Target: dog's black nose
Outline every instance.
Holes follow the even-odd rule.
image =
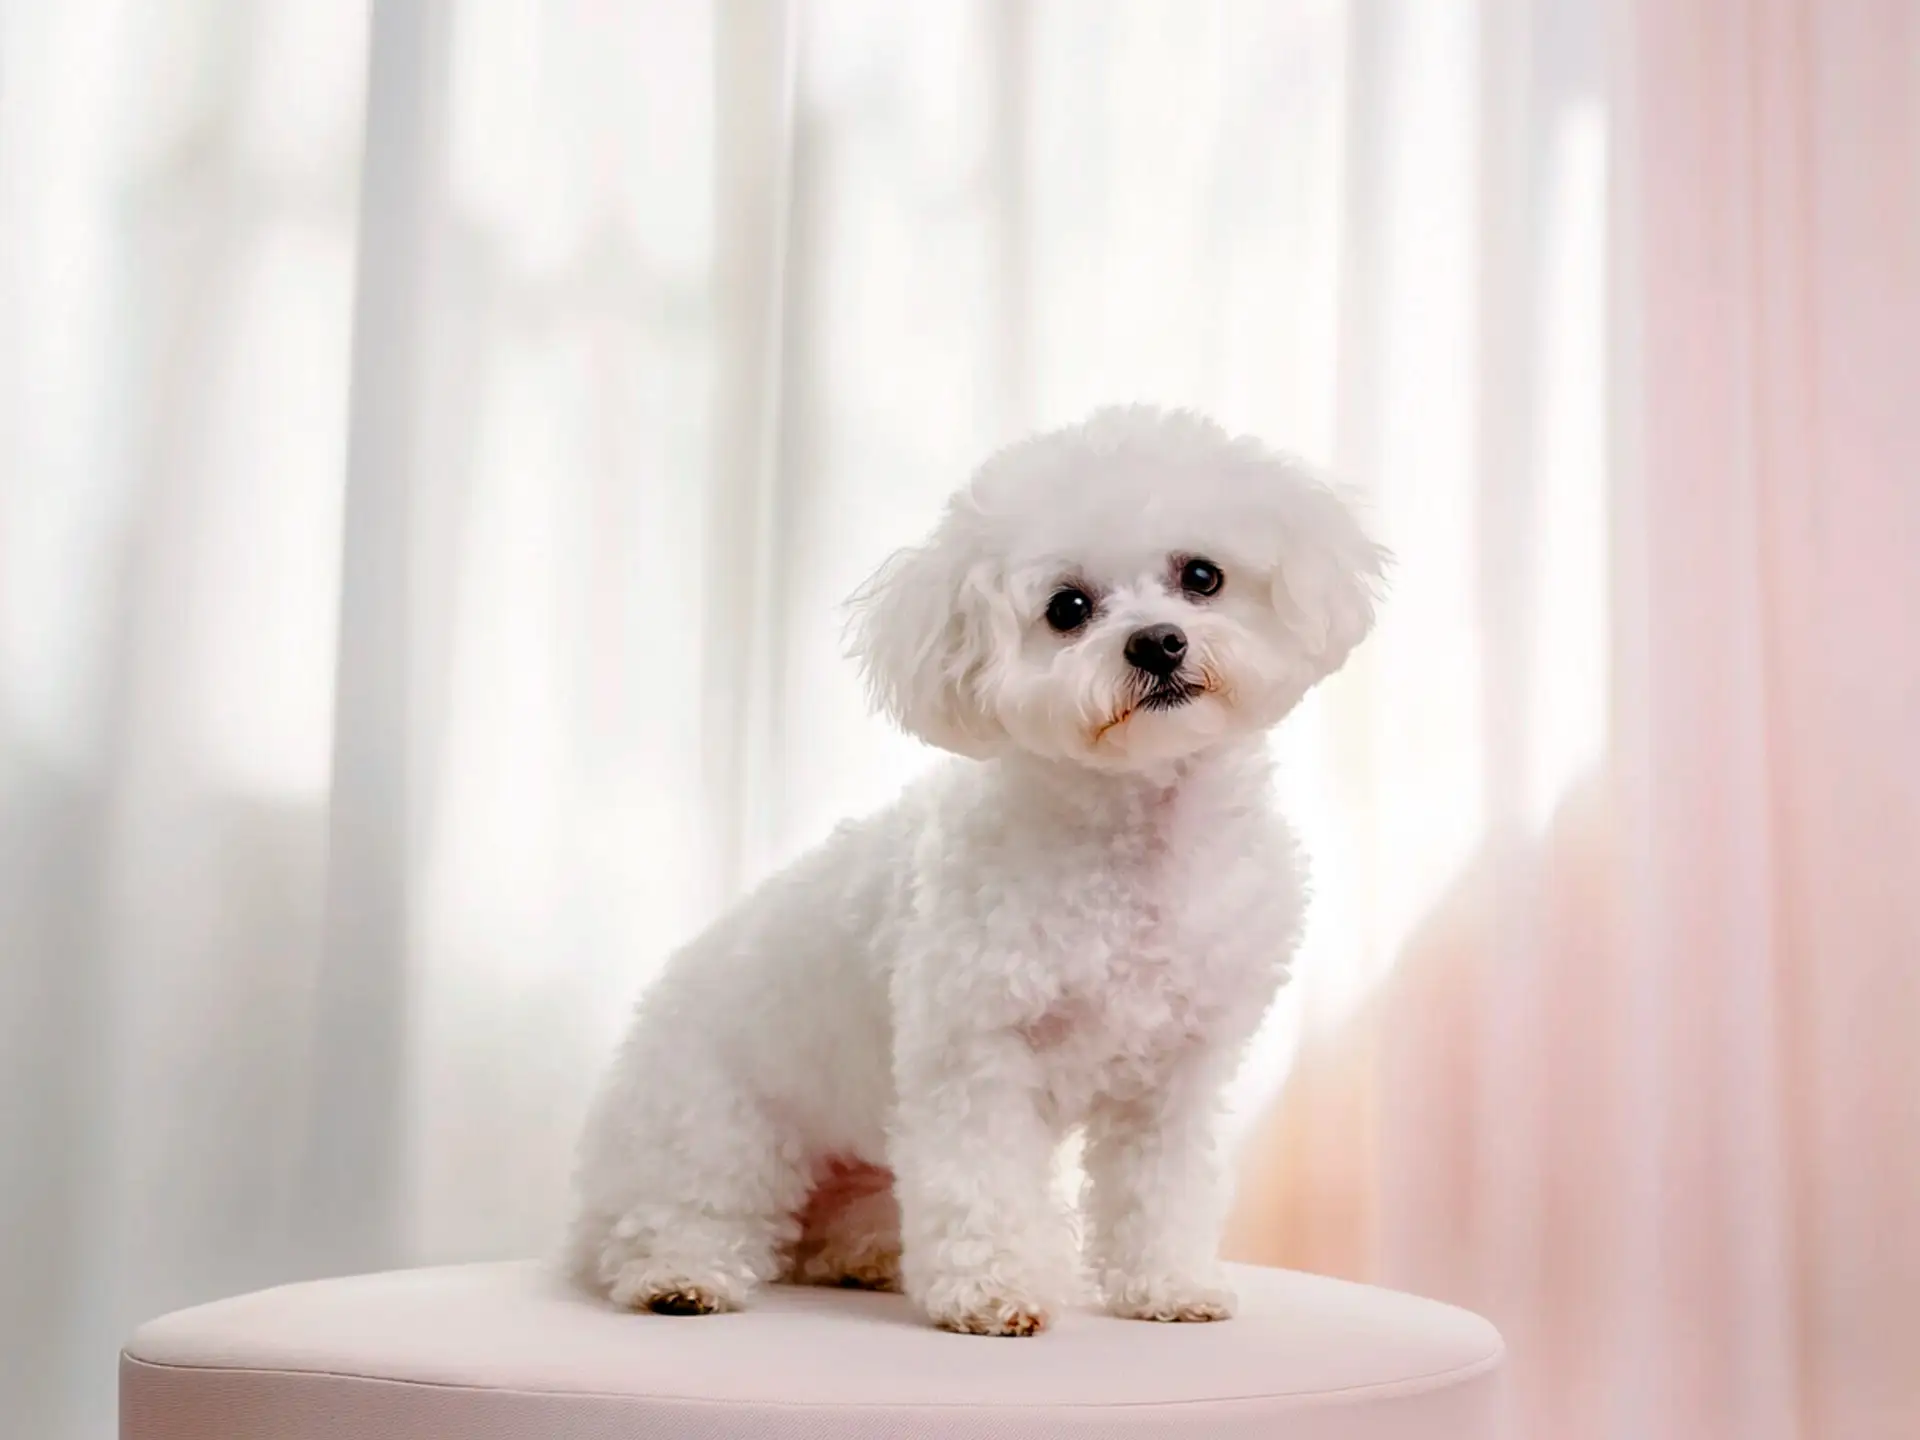
[[[1123,651],[1126,661],[1135,668],[1157,677],[1171,676],[1180,666],[1187,652],[1187,641],[1183,631],[1173,624],[1157,624],[1136,630],[1127,639]]]

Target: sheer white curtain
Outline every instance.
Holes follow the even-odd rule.
[[[1599,1406],[1647,1306],[1672,1336],[1688,1324],[1645,1244],[1606,1308],[1572,1285],[1556,1331],[1527,1283],[1546,1245],[1577,1275],[1584,1250],[1541,1220],[1549,1141],[1591,1118],[1536,1068],[1541,1005],[1575,1003],[1545,978],[1605,962],[1528,861],[1663,696],[1683,697],[1690,653],[1640,666],[1650,574],[1686,576],[1683,551],[1647,547],[1647,486],[1685,486],[1685,466],[1611,465],[1609,371],[1684,394],[1690,376],[1628,355],[1647,293],[1624,284],[1606,177],[1646,93],[1630,11],[1597,0],[888,3],[884,0],[0,0],[0,1405],[25,1435],[110,1434],[115,1343],[137,1318],[215,1294],[318,1272],[536,1250],[552,1238],[576,1115],[629,1001],[672,942],[842,814],[882,799],[926,757],[867,717],[838,645],[837,601],[999,440],[1116,398],[1195,403],[1363,483],[1402,562],[1378,639],[1285,729],[1285,784],[1319,872],[1308,951],[1235,1099],[1250,1177],[1234,1245],[1487,1305],[1526,1361],[1525,1417],[1612,1437],[1680,1434],[1702,1393],[1647,1386]],[[1460,904],[1489,925],[1469,948],[1463,1052],[1371,1022]],[[1555,1032],[1594,1073],[1641,1076],[1630,1042],[1640,1010]],[[1664,1172],[1628,1166],[1595,1192],[1646,1235],[1663,1234]],[[1911,56],[1896,0],[1825,52]],[[1696,24],[1654,39],[1696,58],[1728,42],[1710,0],[1674,3]],[[1828,146],[1885,128],[1870,100],[1805,120]],[[1766,1283],[1747,1289],[1756,1336],[1801,1314],[1802,1296]],[[1741,3],[1733,40],[1802,22],[1811,3]],[[1779,1017],[1750,1008],[1713,1043],[1736,1067]],[[1472,1222],[1427,1198],[1458,1174],[1473,1177]],[[1885,167],[1897,247],[1915,173]],[[1745,1255],[1795,1264],[1783,1232],[1754,1232]],[[1845,1269],[1819,1271],[1828,1318],[1847,1294]],[[1873,962],[1900,933],[1890,910],[1863,953]],[[1733,603],[1751,621],[1777,600],[1753,587]],[[1454,1080],[1483,1126],[1450,1124]],[[1864,1211],[1893,1214],[1899,1167]],[[1329,1052],[1365,1079],[1325,1081]],[[1920,1018],[1896,986],[1884,1015]]]

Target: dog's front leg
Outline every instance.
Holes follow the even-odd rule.
[[[896,1052],[898,1104],[890,1147],[902,1219],[904,1288],[929,1319],[949,1330],[987,1335],[1031,1335],[1043,1329],[1070,1294],[1074,1265],[1072,1229],[1051,1188],[1052,1168],[1060,1137],[1042,1112],[1040,1076],[1031,1047],[1013,1033],[954,1035],[949,1014],[945,1026],[919,1025],[904,1016]]]
[[[1123,1317],[1163,1321],[1209,1321],[1230,1318],[1235,1302],[1216,1258],[1227,1194],[1217,1155],[1214,1126],[1218,1094],[1216,1068],[1200,1056],[1183,1063],[1166,1085],[1142,1096],[1100,1102],[1089,1119],[1085,1157],[1090,1261],[1109,1311]]]

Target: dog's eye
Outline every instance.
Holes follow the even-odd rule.
[[[1211,596],[1219,592],[1224,582],[1223,572],[1210,561],[1203,558],[1192,558],[1185,561],[1180,573],[1180,583],[1183,590],[1189,594],[1201,596]]]
[[[1093,602],[1087,594],[1079,589],[1068,587],[1058,591],[1051,597],[1045,612],[1046,623],[1054,630],[1062,634],[1071,633],[1086,624],[1093,611]]]

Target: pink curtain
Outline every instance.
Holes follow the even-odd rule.
[[[1642,0],[1622,14],[1609,63],[1610,725],[1603,760],[1538,829],[1499,823],[1361,1006],[1308,1033],[1280,1097],[1256,1133],[1231,1245],[1239,1255],[1374,1279],[1478,1306],[1502,1325],[1513,1347],[1512,1434],[1568,1440],[1873,1440],[1920,1436],[1920,8],[1906,0]]]

